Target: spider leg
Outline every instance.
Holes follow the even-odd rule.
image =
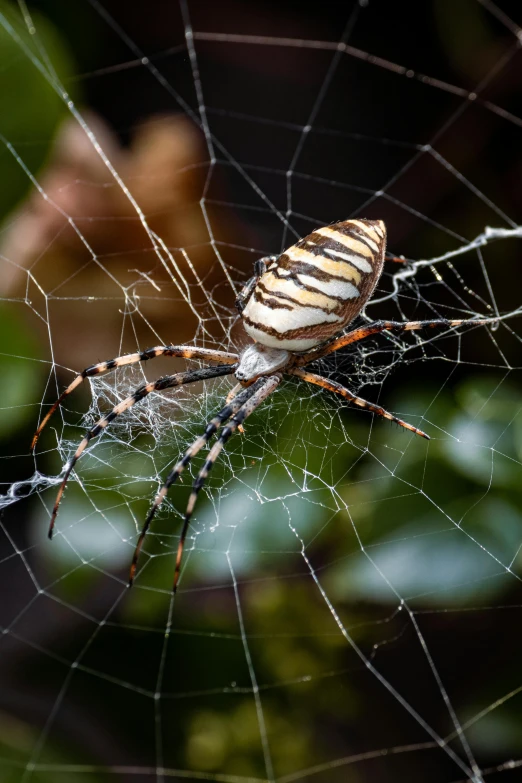
[[[389,262],[398,263],[406,265],[409,261],[402,256],[396,256],[387,252],[385,254],[385,261]]]
[[[144,351],[128,354],[90,366],[81,372],[62,393],[41,421],[33,437],[31,448],[34,448],[42,431],[51,417],[66,397],[80,385],[85,378],[99,375],[122,366],[134,364],[161,356],[177,357],[189,359],[202,359],[207,361],[228,364],[235,364],[239,358],[236,354],[212,349],[195,348],[188,346],[177,346],[169,345],[150,348]]]
[[[185,541],[197,497],[222,449],[230,437],[244,420],[253,413],[262,402],[275,390],[281,379],[281,374],[276,374],[261,378],[237,396],[244,401],[222,431],[221,435],[210,451],[203,467],[196,478],[188,502],[177,551],[173,583],[173,592],[176,592],[180,571]],[[163,495],[161,489],[147,519],[140,539],[142,540],[154,513],[164,497],[168,488],[166,483],[164,487],[165,491]],[[136,563],[132,560],[130,586],[134,577]],[[176,471],[177,465],[169,477],[173,476],[172,481],[180,474]],[[189,453],[193,447],[189,448],[184,458],[188,461],[193,455]],[[194,445],[200,443],[198,438]],[[250,395],[244,400],[249,391]]]
[[[229,393],[226,398],[226,403],[228,403],[240,392],[243,387],[242,384],[238,383],[237,385],[233,387]],[[243,435],[245,431],[244,428],[241,424],[238,428],[238,429]]]
[[[450,328],[464,325],[477,326],[498,323],[499,318],[485,318],[483,319],[470,319],[448,320],[444,319],[402,322],[398,321],[388,321],[380,320],[361,327],[341,336],[319,349],[297,357],[295,365],[302,366],[342,348],[348,345],[384,331],[394,331],[398,332],[443,327]]]
[[[237,297],[235,304],[240,316],[247,305],[249,299],[253,292],[259,278],[266,270],[269,263],[277,259],[279,257],[274,255],[272,256],[267,256],[257,260],[254,264],[254,274],[243,287]]]
[[[239,394],[243,388],[245,388],[242,384],[238,383],[231,389],[227,396],[225,401],[227,405],[229,403]]]
[[[253,276],[247,282],[239,293],[236,299],[235,304],[237,310],[240,316],[243,312],[249,299],[253,292],[257,283],[257,277]]]
[[[239,410],[224,428],[220,436],[208,454],[206,461],[195,480],[185,513],[185,517],[177,552],[173,584],[173,592],[176,592],[180,571],[185,540],[191,518],[199,492],[203,486],[215,462],[224,446],[230,437],[244,420],[253,413],[256,409],[277,387],[281,379],[281,375],[276,374],[262,379],[263,383]]]
[[[421,430],[394,416],[383,408],[355,395],[340,384],[305,370],[295,368],[288,370],[288,373],[296,376],[312,384],[319,386],[332,392],[336,393],[358,406],[366,409],[384,418],[394,422],[407,429],[429,440],[429,436]]]
[[[62,482],[58,491],[52,513],[49,527],[48,536],[51,540],[61,499],[70,475],[76,463],[91,440],[102,432],[115,418],[152,392],[225,375],[231,374],[237,366],[227,364],[193,371],[187,371],[164,377],[150,383],[143,384],[137,388],[133,394],[118,404],[105,416],[100,419],[86,434],[72,457],[67,464]]]
[[[157,495],[141,530],[131,564],[129,578],[129,586],[132,586],[135,576],[137,564],[144,540],[153,519],[159,507],[165,498],[170,488],[198,452],[203,448],[218,429],[233,416],[238,413],[245,404],[266,382],[266,378],[261,378],[249,387],[245,388],[238,384],[227,397],[226,404],[207,425],[204,432],[186,451],[182,459],[174,466]],[[240,393],[229,400],[231,394],[239,388]]]

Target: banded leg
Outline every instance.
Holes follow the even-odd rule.
[[[219,438],[210,451],[205,462],[194,483],[185,514],[185,518],[178,545],[173,584],[173,593],[177,589],[185,540],[197,497],[221,451],[230,437],[244,420],[253,413],[262,402],[275,390],[281,379],[281,375],[277,374],[260,379],[261,383],[258,387],[259,381],[252,385],[257,388],[254,393],[233,417],[223,429]]]
[[[186,451],[182,459],[174,466],[157,495],[147,517],[140,533],[131,564],[129,578],[129,587],[132,586],[135,577],[137,565],[145,537],[152,521],[158,509],[167,495],[169,489],[185,469],[197,453],[203,448],[218,429],[241,409],[244,405],[267,380],[263,377],[250,386],[245,388],[240,385],[236,386],[228,396],[225,405],[207,425],[204,432]],[[240,393],[229,400],[232,392],[237,391],[239,386]]]
[[[388,262],[404,264],[408,264],[408,260],[401,256],[396,256],[387,252],[385,254],[384,260]]]
[[[429,440],[429,436],[421,430],[394,416],[383,408],[355,395],[340,384],[313,373],[300,369],[295,368],[289,370],[288,373],[296,376],[310,383],[321,387],[337,394],[348,400],[358,406],[366,409],[384,418],[394,422],[406,429]]]
[[[242,384],[238,383],[237,385],[232,388],[226,398],[226,403],[230,403],[241,390],[243,388]],[[242,435],[245,431],[244,428],[241,424],[238,428]]]
[[[48,534],[50,540],[52,537],[55,523],[61,499],[72,470],[92,438],[100,434],[115,418],[152,392],[222,376],[230,374],[235,371],[236,365],[224,365],[179,373],[161,378],[153,382],[143,384],[135,390],[133,394],[114,407],[106,416],[101,418],[87,433],[79,445],[75,453],[66,466],[65,474],[57,494],[51,517]]]
[[[257,260],[254,264],[254,276],[248,280],[238,295],[235,304],[239,314],[241,315],[249,299],[252,294],[257,283],[258,278],[265,272],[268,264],[276,260],[279,257],[274,255],[272,256],[267,256]]]
[[[455,327],[463,325],[477,326],[498,323],[499,318],[486,318],[482,319],[470,319],[448,320],[444,319],[402,322],[398,321],[387,321],[381,320],[361,327],[341,336],[319,349],[297,357],[295,365],[302,366],[342,348],[348,345],[384,331],[394,331],[398,332],[419,330],[424,328]]]
[[[231,389],[227,396],[225,400],[226,404],[230,403],[241,391],[244,387],[245,388],[242,384],[238,383]]]
[[[169,345],[150,348],[144,351],[128,354],[90,366],[81,372],[64,391],[41,421],[33,437],[31,448],[34,448],[42,431],[51,417],[66,397],[80,385],[85,378],[96,376],[117,368],[149,360],[161,356],[176,357],[190,359],[201,359],[206,361],[227,364],[235,364],[239,358],[237,354],[211,349],[194,348],[189,346],[177,346]]]

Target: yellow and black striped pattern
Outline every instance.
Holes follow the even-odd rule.
[[[358,219],[340,222],[317,229],[288,249],[272,263],[259,278],[242,314],[246,332],[257,341],[267,346],[294,351],[309,350],[338,333],[358,314],[372,293],[382,271],[386,240],[386,230],[383,222]]]

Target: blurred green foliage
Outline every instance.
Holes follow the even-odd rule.
[[[2,403],[0,410],[0,431],[6,440],[13,437],[34,419],[36,408],[35,402],[39,397],[39,393],[45,378],[44,367],[38,359],[40,347],[38,342],[29,328],[20,307],[4,304],[0,309],[0,340],[4,350],[1,359],[2,372],[0,374],[0,396]]]
[[[0,180],[8,185],[0,188],[0,223],[8,217],[16,206],[33,188],[30,178],[15,156],[18,155],[24,166],[37,179],[51,149],[56,131],[68,112],[62,96],[47,80],[35,64],[35,60],[39,60],[52,81],[55,73],[63,82],[73,71],[73,62],[69,49],[53,25],[43,16],[36,11],[32,17],[39,36],[33,37],[27,28],[16,5],[1,0],[0,8],[0,105],[4,107],[0,115]],[[31,418],[34,420],[34,400],[43,381],[43,366],[37,361],[41,353],[41,347],[29,327],[24,311],[18,306],[4,303],[0,312],[0,338],[4,351],[0,381],[1,407],[0,424],[3,437],[7,438]],[[36,361],[24,361],[32,357]]]
[[[18,202],[28,193],[32,186],[27,174],[6,146],[6,142],[10,144],[27,169],[35,176],[45,162],[58,126],[69,110],[57,85],[55,74],[63,84],[74,70],[70,51],[53,25],[43,16],[36,11],[32,15],[34,26],[37,30],[37,37],[32,36],[21,18],[20,9],[13,4],[2,0],[0,8],[0,105],[10,108],[2,111],[0,118],[0,133],[3,138],[0,148],[0,179],[10,186],[0,188],[0,220],[11,212]],[[37,66],[36,61],[40,62],[44,71],[49,75],[49,82]]]

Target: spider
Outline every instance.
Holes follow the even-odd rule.
[[[40,423],[32,442],[33,449],[46,423],[65,398],[87,378],[124,366],[163,356],[203,360],[216,366],[173,374],[139,386],[130,396],[118,404],[89,430],[64,468],[64,474],[52,512],[48,534],[52,538],[59,506],[68,478],[91,439],[98,435],[118,416],[152,392],[232,374],[240,382],[230,393],[223,408],[209,421],[203,434],[192,443],[171,471],[157,494],[140,532],[130,568],[129,587],[133,583],[142,546],[154,516],[171,486],[217,431],[222,428],[192,486],[178,545],[173,580],[173,592],[177,590],[186,536],[198,495],[223,447],[244,422],[276,389],[285,373],[336,394],[353,404],[391,421],[428,440],[426,433],[393,415],[380,406],[362,399],[340,384],[305,369],[313,362],[333,352],[373,335],[390,330],[397,332],[430,328],[488,324],[499,320],[494,318],[403,322],[379,320],[344,333],[344,328],[358,316],[371,295],[381,275],[385,256],[386,228],[382,220],[352,219],[318,228],[278,256],[267,256],[255,262],[254,275],[239,294],[236,306],[247,334],[254,340],[241,354],[197,347],[167,345],[125,355],[93,365],[80,373],[64,391]]]

